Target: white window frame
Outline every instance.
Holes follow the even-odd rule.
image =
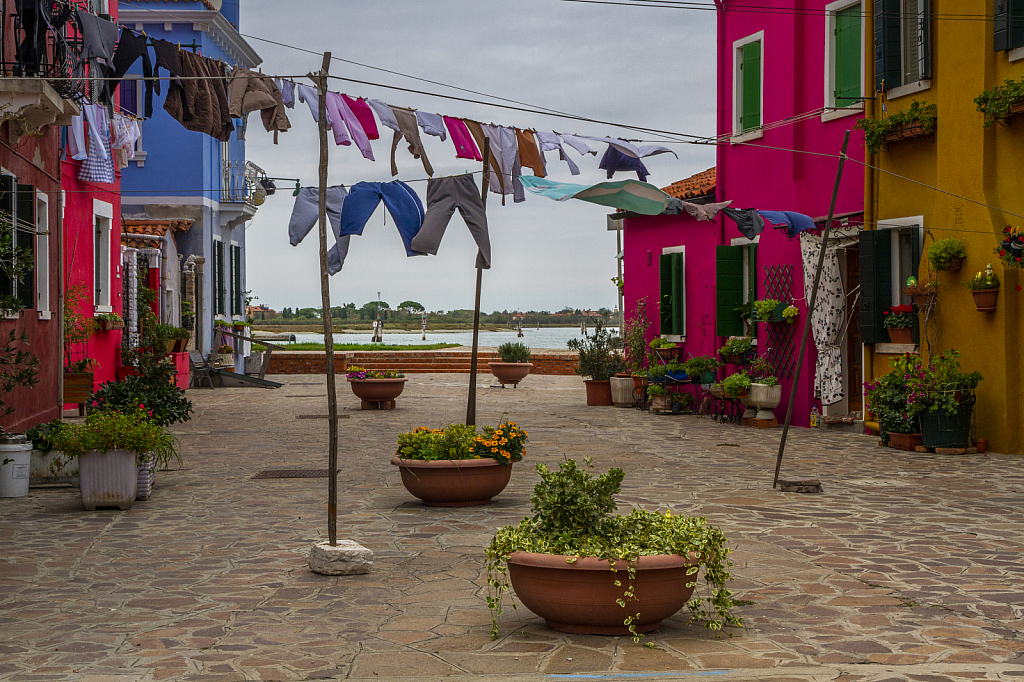
[[[836,0],[826,5],[824,95],[824,106],[826,110],[821,116],[821,121],[825,122],[853,115],[864,111],[864,101],[840,108],[835,108],[835,39],[836,17],[839,12],[856,5],[861,5],[862,11],[860,46],[861,50],[859,71],[861,75],[860,97],[864,97],[866,90],[866,71],[865,67],[866,53],[866,13],[862,13],[864,6],[862,0]]]
[[[732,122],[733,134],[731,140],[734,144],[762,138],[764,134],[763,126],[765,125],[764,112],[765,84],[764,73],[766,52],[764,38],[765,32],[763,30],[739,39],[733,42],[733,79]],[[742,62],[742,48],[747,44],[760,41],[761,48],[760,97],[760,126],[744,133],[740,120],[742,109],[742,76],[740,66]]]
[[[94,199],[93,206],[92,226],[93,234],[93,248],[99,251],[99,259],[100,273],[94,273],[93,285],[94,309],[95,314],[109,313],[113,312],[112,281],[113,281],[111,255],[111,242],[113,219],[113,206],[109,203]],[[100,292],[105,295],[96,296],[96,279],[101,278]],[[93,261],[95,268],[97,261],[96,254],[94,250]]]
[[[683,292],[682,315],[682,326],[684,330],[684,335],[661,334],[661,338],[674,343],[682,343],[686,341],[686,337],[685,333],[687,318],[687,304],[686,267],[686,249],[685,245],[670,247],[666,247],[661,250],[662,255],[677,253],[683,254]]]
[[[36,281],[36,306],[39,320],[51,320],[50,296],[49,225],[49,200],[47,194],[37,190],[36,197],[35,275]]]
[[[919,93],[931,89],[931,79],[918,78],[919,79],[891,89],[885,93],[889,100]],[[904,61],[905,49],[903,39],[904,35],[901,24],[900,37],[900,67],[901,79],[906,70]],[[900,7],[902,20],[908,20],[910,15],[905,6],[906,0],[901,0]],[[934,58],[934,52],[926,57],[919,55],[919,73],[923,72],[924,60],[928,58]],[[918,15],[922,19],[925,11],[919,8]]]
[[[215,248],[211,246],[211,274],[212,308],[214,311],[214,319],[226,321],[231,321],[231,315],[227,312],[216,312],[217,308],[218,288],[218,264],[215,252]],[[229,255],[225,254],[224,259],[224,271],[219,274],[224,283],[225,301],[225,311],[230,311],[228,295],[229,291],[229,284],[227,275]],[[213,235],[212,240],[215,243],[220,242],[222,245],[222,254],[225,240],[222,236]]]
[[[883,220],[877,223],[877,229],[890,230],[891,246],[891,300],[897,304],[902,300],[902,289],[904,284],[901,280],[900,270],[899,233],[903,228],[921,228],[919,237],[921,250],[923,254],[924,230],[924,215]]]

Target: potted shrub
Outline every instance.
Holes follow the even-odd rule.
[[[749,365],[746,372],[751,381],[749,397],[747,402],[753,407],[758,408],[754,418],[762,420],[770,420],[775,418],[773,411],[781,401],[781,392],[782,388],[776,376],[774,367],[766,360],[762,358],[757,358]]]
[[[393,401],[402,394],[407,380],[402,372],[389,370],[368,370],[358,366],[351,366],[346,377],[354,394],[365,403],[384,403]]]
[[[1003,231],[1005,236],[999,247],[996,248],[996,253],[1006,266],[1020,268],[1024,268],[1024,235],[1024,231],[1018,226],[1006,225]]]
[[[623,333],[623,343],[626,365],[634,381],[634,389],[639,388],[644,384],[643,377],[646,377],[646,369],[654,359],[655,355],[648,345],[646,339],[647,332],[650,326],[650,321],[646,312],[646,298],[642,298],[637,301],[633,314],[625,322]]]
[[[745,364],[753,349],[753,345],[750,337],[731,337],[726,343],[718,352],[722,356],[724,363],[738,365]]]
[[[710,356],[699,356],[690,359],[683,363],[682,367],[689,376],[697,378],[701,384],[708,385],[715,381],[716,373],[721,364],[718,359]]]
[[[989,263],[984,271],[978,272],[963,285],[971,291],[977,310],[983,312],[996,311],[996,304],[1000,283],[998,276],[993,272],[991,263]]]
[[[398,447],[390,463],[400,468],[402,481],[409,492],[423,501],[425,506],[457,507],[481,505],[488,502],[505,488],[510,478],[513,463],[523,459],[528,434],[513,422],[503,422],[494,427],[485,427],[482,435],[478,434],[475,427],[461,424],[451,424],[443,429],[420,428],[398,435]]]
[[[928,258],[934,268],[941,271],[960,272],[962,260],[967,257],[966,250],[962,240],[954,238],[944,238],[934,242],[928,249]]]
[[[936,285],[933,281],[926,284],[922,284],[913,276],[909,276],[903,290],[906,295],[911,296],[919,311],[923,312],[927,312],[934,304],[936,296]]]
[[[650,341],[649,346],[652,351],[657,355],[661,362],[666,363],[673,359],[678,358],[682,350],[674,343],[666,340],[660,337],[656,337]]]
[[[888,331],[891,342],[895,344],[913,344],[913,323],[915,314],[911,305],[896,305],[883,312],[884,319],[883,325]]]
[[[32,444],[30,474],[30,484],[67,483],[77,486],[78,473],[77,460],[64,458],[54,447],[53,441],[63,424],[62,420],[58,418],[31,428],[26,432],[26,436]]]
[[[218,348],[216,352],[210,354],[209,359],[210,363],[217,365],[228,365],[233,366],[234,362],[234,348],[228,344],[223,344]]]
[[[876,154],[886,147],[887,143],[902,140],[931,135],[935,132],[937,120],[937,106],[914,100],[907,109],[882,119],[863,119],[858,121],[855,127],[864,131],[866,147],[871,154]]]
[[[95,316],[95,323],[100,331],[119,330],[123,328],[123,319],[116,313],[110,312],[112,313],[104,313]]]
[[[578,353],[579,358],[575,371],[578,375],[590,378],[585,381],[587,393],[587,406],[613,406],[609,379],[625,367],[625,363],[622,357],[613,347],[613,338],[600,321],[597,321],[593,335],[584,335],[583,340],[573,339],[568,342],[568,347]]]
[[[170,327],[168,334],[172,342],[169,352],[174,353],[178,353],[185,352],[191,337],[191,332],[184,328]]]
[[[726,586],[730,580],[727,541],[721,530],[707,525],[705,518],[635,509],[629,514],[612,516],[624,473],[616,467],[596,477],[569,458],[555,472],[538,463],[537,470],[541,479],[531,497],[533,516],[498,530],[486,551],[488,578],[487,604],[492,613],[492,639],[498,638],[497,619],[502,612],[502,596],[512,588],[520,601],[555,630],[582,634],[633,635],[638,642],[642,633],[657,629],[663,620],[685,606],[712,631],[743,624],[733,613],[732,593]],[[701,566],[708,594],[693,597]],[[588,469],[593,467],[590,457],[583,458]]]
[[[983,114],[983,127],[987,128],[997,121],[1005,120],[1017,113],[1024,111],[1024,78],[1019,80],[1007,79],[1003,84],[984,91],[973,100],[978,111]]]
[[[520,381],[528,375],[533,365],[529,362],[531,354],[529,347],[519,342],[507,342],[498,346],[499,362],[489,362],[488,366],[491,372],[497,379],[503,388],[507,383],[516,387]]]
[[[709,393],[714,397],[720,399],[725,397],[722,382],[717,382],[712,384],[709,388]]]
[[[909,413],[920,418],[922,445],[931,448],[964,448],[970,445],[970,430],[975,400],[974,392],[983,377],[979,372],[964,373],[959,362],[960,353],[952,349],[934,357],[926,363],[917,360],[914,366],[907,374],[907,384],[909,392],[906,405]]]
[[[873,382],[865,382],[864,386],[869,408],[878,420],[881,439],[897,449],[912,451],[921,444],[921,429],[918,417],[907,408],[911,392],[908,382],[909,377],[919,361],[918,355],[907,353],[890,359],[890,372]]]
[[[77,458],[79,464],[81,495],[84,508],[89,512],[100,506],[115,506],[122,510],[130,509],[136,497],[138,478],[138,458],[148,453],[156,452],[168,455],[176,452],[174,440],[162,427],[152,422],[144,412],[137,410],[130,413],[115,411],[101,411],[90,414],[83,424],[65,423],[54,438],[54,445],[64,456]]]
[[[648,384],[647,393],[651,404],[649,409],[653,412],[667,412],[671,410],[671,406],[670,397],[666,388],[663,384],[656,383]]]
[[[723,392],[726,397],[736,399],[747,397],[752,383],[748,375],[743,372],[738,372],[726,378],[722,383]]]
[[[795,322],[796,318],[799,314],[799,309],[791,304],[783,309],[782,314],[783,319],[786,323],[791,324]]]
[[[777,320],[776,314],[776,310],[779,306],[781,302],[775,299],[756,300],[753,305],[758,321],[765,323],[771,322]]]

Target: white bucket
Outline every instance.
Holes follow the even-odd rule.
[[[32,444],[23,435],[0,437],[0,464],[7,460],[7,464],[0,465],[0,497],[22,497],[28,494],[29,486]]]

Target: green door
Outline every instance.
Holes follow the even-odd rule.
[[[738,308],[744,303],[743,248],[738,246],[716,246],[716,336],[741,336],[745,333],[743,323]]]

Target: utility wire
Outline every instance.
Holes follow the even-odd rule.
[[[637,8],[649,8],[716,12],[720,9],[712,4],[693,2],[682,0],[558,0],[562,2],[572,2],[580,4],[623,6]],[[749,5],[730,5],[723,10],[730,12],[770,15],[805,16],[828,16],[836,13],[830,10],[811,8],[783,7],[766,8]],[[944,20],[995,22],[994,16],[985,14],[940,13],[933,12],[928,15],[933,19]],[[887,11],[882,13],[888,18],[904,18],[919,19],[921,14],[916,12]],[[863,17],[875,16],[875,11],[862,11],[854,14]]]

